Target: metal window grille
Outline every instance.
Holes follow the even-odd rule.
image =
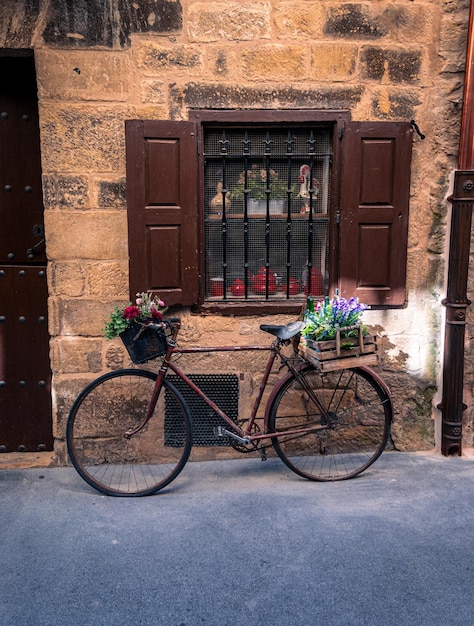
[[[301,299],[303,293],[319,296],[327,294],[332,146],[331,128],[325,126],[310,127],[208,128],[205,132],[204,150],[205,156],[205,234],[206,256],[206,300],[264,300]]]

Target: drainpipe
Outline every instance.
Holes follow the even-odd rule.
[[[442,399],[439,407],[442,413],[441,453],[446,456],[460,456],[462,452],[462,417],[466,406],[463,402],[464,372],[464,343],[466,320],[466,309],[471,303],[467,297],[467,287],[471,233],[472,211],[474,204],[474,28],[474,0],[471,0],[465,72],[462,115],[459,145],[458,168],[454,173],[454,182],[453,193],[449,200],[452,204],[446,297],[443,301],[446,311],[442,392]]]

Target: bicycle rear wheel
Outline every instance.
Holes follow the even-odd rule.
[[[355,368],[323,373],[309,364],[301,371],[306,383],[325,409],[326,414],[320,410],[302,384],[293,376],[284,382],[270,407],[269,428],[270,434],[315,426],[315,431],[310,433],[290,433],[273,438],[273,445],[279,456],[288,467],[301,476],[314,481],[335,481],[351,478],[359,474],[371,465],[385,449],[389,435],[392,417],[392,407],[390,398],[384,386],[379,383],[370,370],[363,368]]]
[[[183,468],[189,456],[192,444],[191,421],[188,408],[180,393],[165,378],[163,382],[164,390],[160,394],[153,414],[148,422],[141,428],[151,399],[157,374],[144,370],[129,369],[110,372],[93,381],[83,390],[74,403],[68,419],[66,436],[69,455],[74,467],[85,481],[104,494],[116,496],[145,496],[156,492],[173,481]],[[126,437],[126,432],[138,428],[137,433]]]

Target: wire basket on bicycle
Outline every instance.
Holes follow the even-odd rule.
[[[150,327],[142,324],[134,323],[119,335],[126,348],[131,359],[134,364],[141,364],[165,354],[167,349],[167,338],[164,330],[156,330],[156,326]]]

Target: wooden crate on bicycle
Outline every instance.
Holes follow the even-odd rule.
[[[336,336],[335,340],[313,341],[305,337],[301,337],[298,348],[299,354],[324,372],[366,365],[375,365],[379,362],[377,336],[370,334],[364,335],[361,325],[336,329]],[[357,330],[357,336],[351,337],[341,337],[341,331]]]

